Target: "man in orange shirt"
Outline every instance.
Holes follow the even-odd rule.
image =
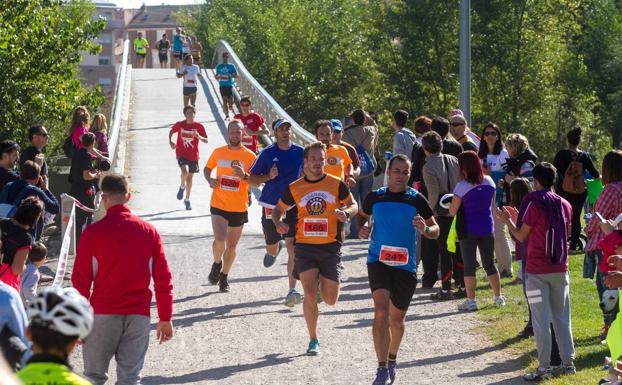
[[[204,169],[204,176],[213,190],[210,205],[210,210],[214,235],[214,239],[212,247],[214,260],[208,279],[211,284],[218,284],[220,292],[229,292],[228,275],[236,256],[236,248],[242,233],[244,223],[248,223],[248,181],[250,167],[257,156],[241,144],[243,124],[240,120],[233,119],[228,126],[228,144],[214,150],[209,159]],[[217,168],[216,178],[211,177],[212,171]]]
[[[323,300],[329,305],[335,305],[339,295],[339,281],[341,261],[342,225],[351,217],[357,214],[358,208],[347,185],[338,178],[325,173],[326,151],[324,144],[316,142],[306,147],[303,154],[303,165],[305,176],[291,183],[285,191],[273,211],[272,219],[278,232],[285,235],[289,230],[289,225],[282,221],[282,215],[290,207],[296,205],[298,212],[295,240],[294,276],[300,279],[304,290],[303,310],[310,338],[307,354],[314,355],[319,353],[319,342],[317,338],[317,326],[318,316],[317,297],[318,288]]]
[[[347,150],[344,146],[333,144],[332,139],[333,127],[330,121],[326,120],[318,120],[315,124],[315,130],[316,138],[326,146],[326,163],[324,170],[326,173],[337,177],[346,182],[351,187],[355,182],[352,176],[352,161]]]

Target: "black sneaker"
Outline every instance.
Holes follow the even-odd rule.
[[[434,293],[430,295],[430,299],[435,300],[445,301],[448,300],[453,300],[454,298],[453,294],[450,290],[444,291],[446,290],[440,290],[436,293]]]
[[[214,285],[218,284],[219,280],[219,275],[222,268],[222,262],[218,264],[213,262],[210,274],[208,276],[208,280],[210,284]]]
[[[220,273],[219,278],[219,291],[223,293],[231,292],[230,291],[230,287],[228,283],[227,275]]]
[[[534,333],[532,325],[529,323],[528,323],[523,330],[519,333],[519,337],[524,338],[528,338],[534,335]]]
[[[453,297],[456,299],[460,299],[467,298],[466,290],[464,288],[460,288],[453,293]]]
[[[510,272],[506,270],[505,270],[501,272],[500,275],[501,278],[513,278],[513,274]]]

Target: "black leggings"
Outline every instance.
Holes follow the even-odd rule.
[[[472,237],[460,239],[459,243],[462,255],[464,266],[464,277],[475,277],[476,267],[477,249],[479,249],[482,263],[488,277],[489,276],[498,273],[494,257],[494,235],[491,235],[483,237]]]
[[[572,207],[572,217],[571,224],[570,243],[573,249],[575,248],[579,240],[581,232],[581,218],[583,207],[588,193],[578,194],[570,194],[563,191],[560,191],[559,195],[568,201]]]

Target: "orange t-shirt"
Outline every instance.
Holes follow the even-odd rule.
[[[326,164],[323,170],[328,174],[335,176],[343,180],[345,179],[345,170],[349,169],[349,168],[352,163],[352,161],[347,150],[344,146],[338,145],[332,145],[326,149]]]
[[[245,147],[235,150],[231,150],[228,145],[214,149],[210,156],[205,167],[213,170],[217,167],[217,175],[218,183],[217,187],[213,189],[210,206],[228,212],[246,212],[248,209],[248,181],[235,175],[232,166],[238,164],[242,167],[244,171],[248,174],[252,163],[256,160],[256,155],[250,150]]]
[[[282,210],[296,205],[298,210],[298,217],[297,228],[295,237],[296,243],[309,244],[328,244],[341,241],[341,223],[334,214],[334,210],[351,203],[353,198],[347,185],[337,177],[327,174],[323,178],[312,182],[303,177],[296,180],[289,185],[278,204]]]

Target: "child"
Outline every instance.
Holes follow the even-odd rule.
[[[40,279],[40,273],[38,269],[46,262],[47,254],[47,247],[41,242],[36,242],[32,247],[28,255],[28,263],[26,266],[25,270],[20,277],[20,295],[25,307],[36,296],[38,283]]]
[[[68,361],[68,355],[72,353],[79,341],[85,338],[92,329],[94,316],[93,311],[88,301],[73,288],[48,288],[41,291],[31,302],[28,307],[27,312],[30,322],[26,334],[33,344],[32,349],[33,354],[24,368],[17,373],[17,377],[26,385],[44,384],[64,384],[87,385],[92,384],[71,371]]]

